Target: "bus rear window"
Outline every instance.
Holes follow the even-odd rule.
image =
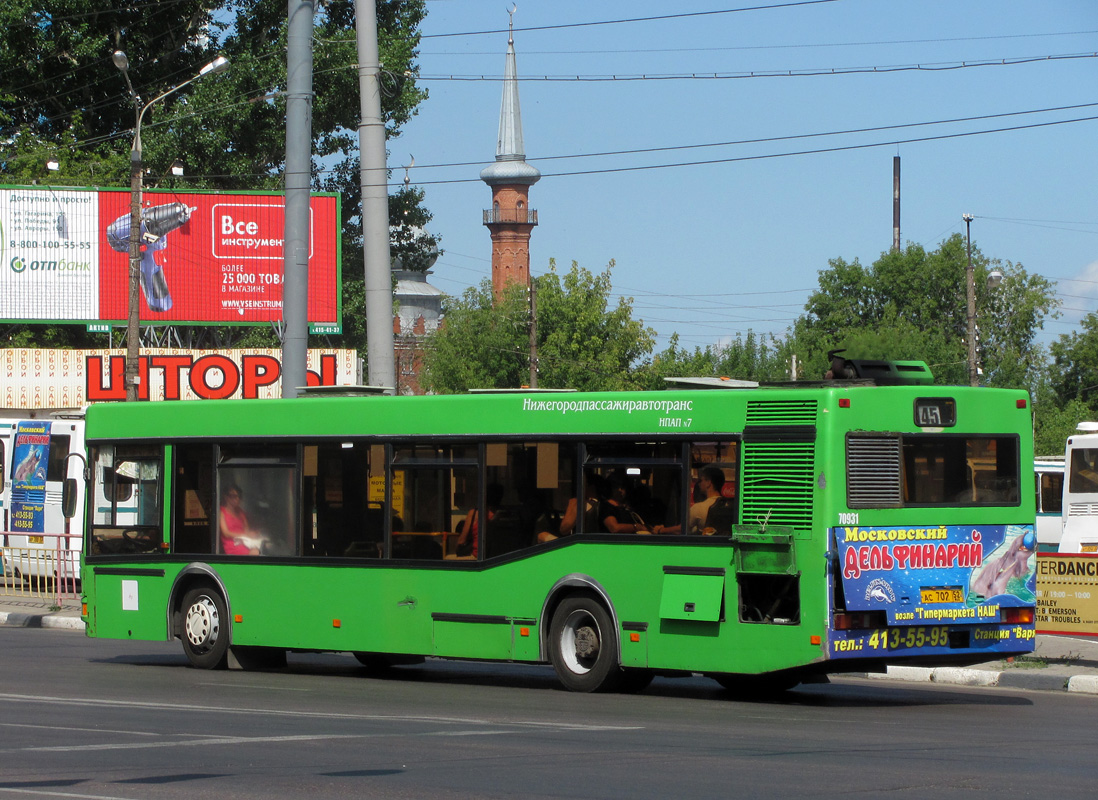
[[[1093,493],[1098,492],[1098,449],[1088,448],[1071,449],[1071,456],[1069,480],[1069,492],[1074,493]]]
[[[1017,505],[1020,501],[1020,483],[1017,436],[974,436],[871,434],[847,437],[848,506],[852,508],[926,506]]]

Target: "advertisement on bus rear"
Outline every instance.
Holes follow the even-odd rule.
[[[25,322],[46,321],[122,322],[128,318],[130,248],[135,238],[139,245],[139,315],[144,324],[265,324],[282,320],[285,222],[285,197],[280,194],[147,191],[143,194],[140,229],[133,231],[130,191],[24,187],[0,189],[0,320]],[[308,231],[308,322],[333,334],[341,327],[339,245],[340,207],[338,194],[322,193],[311,195]]]
[[[846,526],[832,529],[838,561],[837,572],[847,613],[853,614],[877,612],[872,618],[890,626],[876,631],[835,631],[832,656],[861,656],[899,649],[912,656],[950,646],[950,626],[972,626],[965,647],[1017,648],[1019,642],[1033,641],[1033,616],[1015,616],[1006,609],[1033,609],[1036,599],[1036,537],[1033,525],[942,526],[934,527],[870,527]],[[1009,624],[1013,619],[1027,619],[1026,623]]]

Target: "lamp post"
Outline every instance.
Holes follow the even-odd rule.
[[[175,86],[143,105],[128,76],[129,60],[122,50],[115,50],[112,55],[112,60],[125,79],[135,109],[135,124],[131,155],[131,213],[129,237],[129,261],[125,369],[124,378],[127,402],[138,400],[139,318],[139,285],[141,261],[142,217],[142,162],[141,127],[145,112],[154,104],[205,75],[225,71],[229,65],[228,59],[220,56],[204,66],[191,78]]]
[[[976,310],[975,297],[974,271],[971,252],[971,241],[970,226],[974,215],[963,212],[962,217],[966,225],[967,253],[966,281],[968,366],[970,386],[977,386],[979,382],[976,358],[975,323]]]
[[[967,325],[969,383],[973,386],[979,386],[979,368],[976,343],[976,310],[974,266],[972,260],[970,224],[974,218],[972,214],[965,213],[961,215],[966,225],[967,256],[966,277]],[[987,282],[988,289],[997,289],[1003,279],[1003,273],[997,269],[993,269],[988,273]]]

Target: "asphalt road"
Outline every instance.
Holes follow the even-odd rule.
[[[899,796],[917,798],[1091,798],[1098,780],[1094,740],[1098,698],[1064,693],[934,686],[851,679],[799,689],[779,699],[734,699],[707,679],[658,679],[641,695],[577,695],[560,690],[547,667],[436,662],[374,678],[347,655],[291,655],[288,669],[270,672],[202,671],[189,668],[177,644],[89,640],[71,631],[0,628],[0,797],[179,799],[220,798],[702,798]]]

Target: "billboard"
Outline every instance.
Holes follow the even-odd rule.
[[[203,350],[164,348],[143,348],[139,360],[139,400],[165,400],[278,398],[281,394],[281,351],[276,349],[246,348]],[[124,400],[126,395],[124,378],[125,352],[118,350],[70,350],[13,348],[0,350],[0,409],[23,410],[77,408],[96,402]],[[324,350],[312,349],[307,352],[307,381],[310,386],[352,386],[362,381],[357,351],[345,349]]]
[[[1098,637],[1098,554],[1088,553],[1079,554],[1049,553],[1039,553],[1037,564],[1037,607],[1036,620],[1039,633],[1073,636]]]
[[[141,324],[217,325],[269,323],[282,320],[284,201],[282,194],[146,191],[143,196],[139,303]],[[0,188],[0,320],[18,322],[124,323],[128,316],[128,279],[131,197],[129,190],[25,188]],[[340,206],[337,194],[325,193],[310,196],[308,305],[306,315],[313,328],[336,334],[340,329]]]

